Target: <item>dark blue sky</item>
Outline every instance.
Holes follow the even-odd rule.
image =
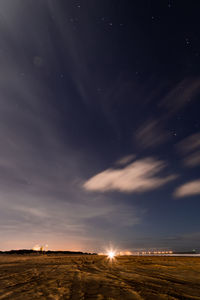
[[[1,0],[0,5],[0,145],[0,249],[30,248],[37,244],[48,244],[50,249],[101,251],[110,243],[121,250],[156,249],[189,250],[200,247],[200,200],[200,117],[200,24],[199,17],[200,3],[196,1],[152,1],[73,0],[65,1]]]

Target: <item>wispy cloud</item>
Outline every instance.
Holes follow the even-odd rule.
[[[125,156],[120,159],[116,161],[116,165],[123,166],[129,163],[135,159],[136,157],[136,155],[132,154]]]
[[[175,190],[174,195],[176,197],[182,197],[198,195],[200,194],[200,179],[192,181],[191,181],[184,184],[179,187]]]
[[[167,116],[168,115],[172,115],[185,106],[191,102],[191,100],[195,99],[195,98],[200,91],[200,78],[191,78],[189,79],[187,78],[178,83],[176,87],[175,87],[164,97],[160,103],[160,107],[162,107],[168,110]]]
[[[197,133],[193,134],[183,140],[178,144],[178,148],[182,153],[186,154],[190,152],[200,148],[200,133]]]
[[[86,190],[91,191],[114,191],[114,190],[128,193],[137,192],[143,192],[155,189],[175,179],[177,175],[170,175],[165,177],[161,177],[157,174],[166,167],[166,164],[162,161],[151,158],[145,158],[134,162],[121,169],[114,169],[110,168],[94,176],[85,182],[83,186]]]
[[[200,165],[200,151],[196,151],[198,152],[195,152],[188,156],[184,159],[184,164],[189,167],[195,167],[199,165]]]
[[[147,212],[143,210],[133,206],[120,204],[121,205],[117,205],[114,207],[110,206],[110,209],[106,212],[102,214],[99,213],[98,215],[85,218],[85,222],[89,225],[91,229],[94,228],[101,231],[105,229],[111,231],[115,231],[114,228],[120,228],[122,229],[126,227],[132,227],[137,224],[141,224],[143,217],[143,215]]]
[[[137,143],[145,148],[150,147],[154,147],[159,145],[166,141],[169,137],[167,133],[167,132],[162,129],[161,122],[157,120],[147,120],[142,126],[138,128],[135,135]]]
[[[197,96],[200,92],[200,78],[186,78],[178,83],[177,85],[171,87],[167,86],[163,87],[162,91],[159,96],[161,100],[156,102],[157,108],[159,111],[159,118],[153,118],[151,112],[149,118],[147,117],[145,121],[138,127],[134,134],[135,139],[138,145],[142,146],[144,148],[152,148],[161,144],[169,140],[170,136],[169,132],[165,128],[170,119],[174,114],[183,109],[188,105],[190,105],[192,101],[197,99]],[[155,105],[155,99],[153,99],[149,105]],[[191,139],[192,145],[195,138],[196,138],[195,135]],[[169,92],[166,93],[166,87]]]
[[[179,153],[184,156],[184,162],[185,166],[190,167],[194,167],[200,165],[200,133],[195,133],[186,138],[180,142],[178,143],[177,148]]]
[[[44,211],[44,209],[28,206],[26,207],[27,206],[22,206],[18,205],[20,206],[13,206],[13,210],[18,212],[23,213],[28,216],[30,217],[43,218],[47,218],[49,217],[48,213]]]

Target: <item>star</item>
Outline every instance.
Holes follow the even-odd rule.
[[[189,38],[185,38],[185,40],[186,46],[190,46],[191,44],[191,42]]]

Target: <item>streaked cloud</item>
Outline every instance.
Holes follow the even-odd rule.
[[[192,181],[191,181],[184,184],[179,187],[175,190],[174,195],[176,197],[182,197],[198,195],[200,194],[200,179]]]
[[[145,148],[150,147],[159,146],[157,145],[161,144],[166,141],[169,137],[167,133],[167,132],[162,129],[161,122],[157,120],[152,120],[154,119],[146,121],[142,126],[140,126],[137,131],[135,135],[137,143]]]
[[[141,219],[140,210],[127,205],[125,201],[119,205],[102,195],[98,199],[85,193],[80,188],[80,182],[86,172],[96,167],[90,161],[97,160],[98,152],[93,146],[94,142],[93,137],[98,136],[99,128],[89,131],[95,115],[91,114],[92,106],[89,96],[92,90],[96,92],[95,84],[90,84],[94,74],[87,66],[91,57],[88,53],[83,51],[84,45],[71,27],[71,12],[69,8],[67,18],[61,5],[57,5],[47,1],[45,4],[35,3],[31,7],[25,2],[19,5],[20,1],[16,0],[15,5],[9,1],[0,2],[1,18],[1,27],[0,32],[3,37],[1,45],[2,63],[0,73],[0,117],[1,121],[0,132],[1,145],[0,152],[0,230],[1,249],[20,248],[29,248],[36,244],[48,243],[52,248],[75,249],[81,250],[85,244],[88,248],[88,240],[94,246],[99,238],[97,230],[92,232],[91,228],[100,220],[97,227],[103,238],[108,229],[104,224],[108,224],[112,234],[116,233],[116,225],[123,227],[138,224]],[[52,38],[55,34],[46,32],[46,25],[53,21],[57,39]],[[88,33],[87,28],[82,28],[81,38],[85,39]],[[122,164],[129,163],[133,156],[123,158]],[[99,124],[104,124],[105,118],[101,119],[100,112],[97,113]],[[57,51],[57,41],[62,47],[64,55]],[[55,82],[60,87],[55,89],[51,82]],[[26,21],[30,19],[29,27],[24,26]],[[45,40],[45,47],[40,43]],[[67,65],[67,72],[63,73]],[[78,136],[73,136],[76,131]]]
[[[138,192],[143,192],[155,189],[175,179],[176,175],[173,174],[165,177],[160,177],[159,172],[163,170],[166,166],[165,162],[152,158],[145,158],[134,162],[121,169],[115,169],[111,168],[99,173],[91,178],[85,182],[83,186],[85,190],[92,191],[102,191],[100,192],[109,191],[118,191],[127,193]]]
[[[143,80],[142,72],[135,76],[126,67],[116,72],[110,64],[113,60],[113,51],[109,51],[110,38],[102,31],[93,26],[94,15],[99,14],[99,9],[92,4],[80,10],[80,18],[75,16],[74,6],[66,1],[62,3],[47,1],[42,3],[39,1],[1,0],[0,5],[1,24],[0,33],[2,37],[0,52],[1,59],[0,82],[0,138],[1,142],[0,153],[0,231],[1,249],[20,248],[28,248],[38,244],[48,243],[54,249],[82,250],[85,245],[91,249],[114,237],[119,244],[124,238],[134,246],[134,234],[143,235],[157,207],[157,201],[165,201],[163,193],[158,192],[156,201],[150,201],[151,194],[140,195],[141,201],[131,201],[139,197],[127,193],[141,193],[159,188],[176,178],[175,171],[168,171],[166,162],[149,157],[154,154],[174,159],[169,152],[170,145],[163,151],[157,150],[157,146],[165,142],[169,137],[165,127],[169,130],[174,124],[170,119],[173,114],[191,103],[199,91],[199,79],[186,79],[175,85],[170,78],[171,88],[163,79],[158,81],[157,74],[152,74],[151,78]],[[182,154],[185,165],[196,166],[199,162],[199,134],[186,141],[186,152]],[[87,191],[119,191],[127,194],[95,194]],[[162,231],[162,224],[154,217],[152,228],[155,233],[159,225]],[[163,214],[171,216],[171,208],[167,202],[168,208]],[[157,209],[157,216],[162,216],[163,209]],[[148,156],[144,159],[138,159],[139,155]],[[179,218],[174,213],[174,221]],[[149,244],[145,236],[144,244]],[[108,71],[105,77],[105,66]],[[145,150],[142,154],[137,150]],[[147,210],[147,218],[143,216]],[[169,196],[168,201],[174,202]],[[104,43],[98,43],[105,38]],[[83,177],[85,183],[82,189]],[[111,160],[114,164],[108,165]],[[133,131],[135,135],[133,144]]]
[[[37,208],[28,206],[29,207],[23,206],[15,206],[14,205],[13,210],[18,212],[23,213],[28,216],[31,217],[46,218],[50,216],[44,211],[44,209],[42,210],[41,208]]]
[[[183,140],[178,144],[178,148],[182,153],[186,154],[195,150],[200,149],[200,133],[197,133],[193,134]]]
[[[189,156],[187,156],[184,160],[184,164],[189,167],[194,167],[200,165],[200,151],[196,151],[198,152],[193,153]]]
[[[136,155],[133,154],[125,156],[120,159],[116,161],[116,165],[121,165],[121,166],[125,165],[129,163],[134,159],[136,158]]]
[[[110,206],[106,212],[102,214],[97,212],[96,216],[89,216],[84,220],[85,224],[89,225],[91,232],[94,228],[96,232],[97,231],[101,231],[105,229],[110,232],[114,232],[114,228],[121,228],[133,227],[133,226],[141,223],[143,219],[143,217],[146,212],[146,210],[130,205],[123,205],[123,203],[114,206]]]
[[[200,91],[200,78],[187,78],[178,83],[162,100],[160,103],[160,107],[162,107],[168,110],[168,115],[172,115],[185,106],[191,102],[197,95]]]
[[[200,133],[195,133],[186,138],[180,142],[178,143],[177,148],[179,153],[184,156],[184,165],[188,167],[194,167],[200,165]]]

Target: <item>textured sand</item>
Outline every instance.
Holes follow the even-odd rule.
[[[6,256],[2,255],[0,258],[0,299],[69,299],[73,300],[84,299],[96,299],[100,300],[107,299],[111,300],[142,299],[154,300],[159,299],[181,299],[185,300],[194,299],[200,299],[200,258],[182,257],[120,257],[111,263],[104,256],[74,256],[54,255],[48,256],[44,255],[36,256]]]

